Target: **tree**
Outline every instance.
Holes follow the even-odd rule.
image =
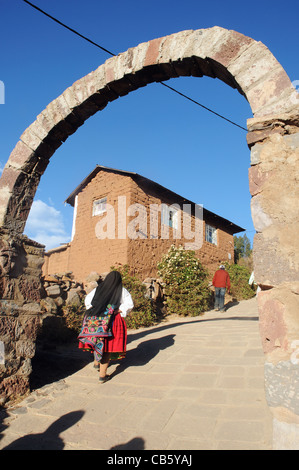
[[[251,244],[249,239],[245,233],[243,236],[234,236],[234,260],[235,264],[238,262],[240,258],[249,258],[252,252]]]
[[[230,291],[233,298],[238,301],[253,298],[256,294],[256,287],[254,284],[250,286],[248,282],[250,277],[251,272],[248,267],[237,264],[230,265],[228,262],[225,262],[225,268],[229,274],[231,283],[231,287]]]

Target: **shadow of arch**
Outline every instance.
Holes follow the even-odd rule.
[[[59,435],[67,429],[75,425],[84,415],[84,411],[78,410],[64,415],[51,424],[44,433],[32,434],[23,437],[16,440],[7,446],[1,450],[64,450],[64,441]]]

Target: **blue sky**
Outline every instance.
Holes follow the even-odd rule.
[[[73,211],[64,201],[72,191],[98,164],[139,173],[245,228],[248,237],[253,241],[254,229],[251,218],[248,182],[248,169],[250,165],[250,153],[246,143],[246,132],[232,125],[177,95],[159,84],[151,84],[111,103],[101,112],[92,117],[57,150],[41,180],[25,231],[28,236],[46,245],[48,249],[68,241],[71,234]],[[280,1],[256,0],[245,3],[239,1],[161,0],[140,1],[136,0],[105,2],[98,0],[31,0],[39,7],[110,51],[117,54],[148,40],[185,30],[206,28],[217,26],[235,30],[265,44],[285,69],[292,81],[299,80],[298,49],[298,1],[290,1],[286,4]],[[57,24],[20,0],[0,0],[0,24],[1,56],[0,79],[5,85],[5,103],[0,105],[0,172],[21,134],[44,108],[74,82],[105,62],[110,56]],[[180,77],[166,83],[244,127],[252,114],[248,103],[240,94],[220,81],[209,78]]]

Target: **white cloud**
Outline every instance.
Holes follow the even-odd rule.
[[[33,202],[29,216],[26,225],[24,233],[30,238],[46,246],[46,250],[57,247],[62,243],[70,242],[70,235],[67,234],[65,229],[62,214],[52,206],[49,205],[40,200],[37,200]]]

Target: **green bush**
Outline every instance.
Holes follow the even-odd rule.
[[[137,277],[130,274],[130,269],[128,265],[125,265],[117,268],[113,267],[110,269],[119,271],[122,277],[123,286],[128,290],[132,297],[134,303],[134,307],[132,311],[126,316],[126,324],[129,329],[136,329],[142,327],[146,327],[154,325],[157,321],[157,317],[155,311],[155,307],[151,300],[145,297],[146,287],[142,283]]]
[[[251,273],[251,272],[247,267],[236,264],[229,265],[228,263],[222,263],[225,265],[226,269],[229,274],[231,283],[231,295],[237,300],[246,300],[251,298],[255,296],[256,292],[256,287],[249,285],[248,283]]]
[[[211,298],[211,291],[208,286],[208,272],[196,257],[194,251],[188,251],[183,248],[172,245],[167,253],[163,256],[161,261],[158,265],[158,274],[162,279],[165,286],[165,290],[167,314],[177,314],[183,316],[196,316],[208,309]]]

